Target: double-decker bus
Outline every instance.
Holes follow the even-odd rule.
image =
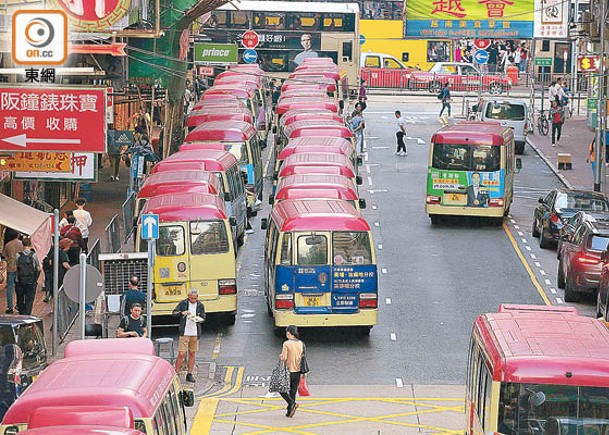
[[[338,66],[340,71],[345,73],[352,87],[356,87],[358,78],[360,47],[359,40],[359,7],[357,3],[339,3],[280,1],[252,1],[245,0],[224,5],[213,11],[210,17],[201,27],[197,39],[209,39],[215,43],[239,43],[239,61],[242,62],[245,48],[241,44],[241,35],[247,30],[254,30],[259,36],[259,45],[255,48],[261,68],[271,75],[286,76],[297,67],[297,56],[304,51],[303,35],[310,35],[310,56],[327,57],[332,58]]]

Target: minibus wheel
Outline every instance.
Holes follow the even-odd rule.
[[[572,285],[569,280],[566,280],[565,293],[565,302],[579,302],[581,298],[581,293],[577,292],[572,289]]]
[[[360,326],[362,327],[358,327],[358,332],[360,336],[365,337],[369,337],[371,332],[372,326]]]
[[[236,314],[234,313],[228,313],[230,314],[225,314],[224,319],[224,324],[230,326],[234,325],[236,321]]]
[[[285,338],[285,329],[284,327],[280,327],[274,326],[274,331],[273,329],[274,335],[278,338]]]

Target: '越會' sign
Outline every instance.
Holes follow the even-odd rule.
[[[408,0],[406,4],[405,25],[405,36],[415,37],[479,38],[483,39],[496,38],[531,38],[533,34],[534,8],[535,0]]]
[[[81,88],[53,87],[35,88],[2,86],[0,90],[0,151],[47,151],[70,152],[106,152],[106,90],[98,88]]]

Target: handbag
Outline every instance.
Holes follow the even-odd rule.
[[[300,367],[300,371],[303,375],[304,374],[308,373],[309,371],[308,361],[306,355],[306,346],[303,341],[303,353],[301,359]]]
[[[310,396],[310,393],[307,384],[305,375],[304,375],[302,376],[301,376],[298,388],[298,395],[301,396]]]
[[[284,361],[279,360],[277,364],[273,370],[269,383],[269,392],[286,393],[290,390],[290,375],[286,365]]]

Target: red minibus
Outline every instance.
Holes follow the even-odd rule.
[[[248,74],[248,73],[231,70],[227,70],[217,75],[213,83],[227,79],[232,78],[241,79],[243,76],[251,80],[257,81],[261,83],[263,82],[263,77],[255,74]]]
[[[466,394],[466,434],[547,434],[560,435],[583,434],[606,434],[609,429],[609,331],[600,321],[593,318],[580,316],[561,307],[530,307],[506,306],[501,312],[482,314],[475,321],[470,342]]]
[[[338,137],[348,139],[353,139],[353,134],[345,125],[313,125],[313,123],[309,121],[301,121],[301,127],[293,124],[290,129],[289,138],[291,139],[301,137]]]
[[[301,97],[305,96],[310,97],[318,97],[322,98],[327,97],[327,93],[325,89],[320,86],[314,85],[304,85],[297,87],[291,88],[281,93],[281,98],[286,98]]]
[[[285,159],[277,176],[272,177],[279,182],[283,177],[294,174],[293,167],[302,166],[305,174],[307,169],[315,170],[324,167],[332,167],[345,168],[345,173],[342,175],[347,175],[355,181],[357,185],[361,185],[361,177],[357,176],[356,170],[349,157],[339,154],[315,152],[310,153],[294,154]]]
[[[294,90],[298,90],[312,86],[319,87],[324,90],[327,96],[336,99],[336,84],[332,80],[316,82],[307,80],[300,81],[296,79],[286,80],[282,86],[282,92],[290,92]]]
[[[223,106],[228,105],[247,108],[246,104],[234,95],[224,94],[218,93],[216,94],[208,94],[203,100],[203,97],[194,105],[192,111],[200,110],[205,107],[218,106]]]
[[[350,178],[355,181],[357,185],[361,185],[362,181],[360,176],[355,176],[352,167],[348,166],[320,166],[315,164],[305,165],[286,165],[284,164],[280,171],[279,177],[282,178],[293,175],[319,174],[338,175],[344,176]]]
[[[108,339],[104,340],[87,340],[88,353],[58,360],[49,365],[32,384],[9,409],[3,419],[0,431],[2,435],[15,434],[26,430],[38,411],[47,407],[62,407],[69,413],[69,408],[92,407],[116,408],[116,414],[126,406],[134,418],[134,428],[149,435],[171,433],[179,435],[187,433],[186,419],[184,407],[194,405],[194,394],[183,391],[178,377],[172,365],[164,359],[144,353],[138,353],[136,349],[129,353],[105,353],[110,340],[119,345],[119,341],[130,342],[132,339]],[[80,416],[72,414],[77,423],[98,420],[99,416],[87,416],[83,411]],[[69,422],[66,416],[57,415],[56,417],[62,425]],[[44,413],[37,421],[47,421],[54,418],[49,412],[45,418]],[[116,421],[125,421],[124,417],[118,416]],[[49,428],[44,428],[44,434],[51,433]]]
[[[85,426],[92,425],[99,425],[134,429],[134,418],[133,413],[127,406],[110,406],[88,405],[86,406],[55,406],[41,407],[34,410],[29,418],[28,427],[29,429],[58,426],[71,425]],[[138,353],[135,349],[130,353]],[[149,345],[154,346],[151,341]]]
[[[295,71],[289,75],[288,79],[299,79],[303,77],[321,78],[323,77],[332,79],[335,82],[339,82],[341,78],[340,72],[336,71],[327,70],[324,68],[319,68],[307,67],[297,71]]]
[[[298,121],[304,121],[306,120],[313,121],[321,119],[326,119],[333,120],[339,123],[344,124],[343,118],[339,116],[335,113],[328,111],[313,111],[309,112],[297,111],[290,111],[283,115],[281,119],[280,125],[283,127],[291,124]]]
[[[54,427],[46,427],[34,429],[29,429],[23,432],[19,432],[20,435],[145,435],[145,433],[134,429],[121,428],[109,426],[91,425],[84,426],[74,425],[66,425],[68,426]]]
[[[88,340],[75,340],[68,343],[65,348],[64,353],[64,358],[89,355],[93,352],[98,353],[132,353],[152,355],[156,355],[154,345],[150,339],[137,337],[127,340],[104,339],[96,341],[95,345],[90,345]]]
[[[224,107],[212,110],[200,110],[190,113],[186,121],[186,127],[191,131],[197,126],[205,122],[222,121],[238,121],[253,124],[253,118],[251,112],[247,109],[241,109]]]
[[[158,172],[151,174],[146,180],[138,192],[135,205],[135,212],[134,216],[137,217],[148,199],[161,194],[184,192],[185,190],[193,188],[197,191],[213,194],[224,198],[224,190],[221,181],[217,176],[210,172],[204,171],[191,170],[187,171]]]
[[[291,110],[305,110],[309,111],[322,110],[327,110],[335,113],[339,113],[339,106],[337,102],[326,98],[312,97],[308,98],[286,98],[285,100],[278,102],[275,111],[276,115],[277,125],[282,115]]]
[[[307,174],[303,175],[296,175],[284,177],[278,185],[275,194],[269,197],[269,203],[273,204],[279,201],[290,199],[303,199],[307,198],[328,199],[341,199],[346,200],[359,210],[366,208],[366,203],[364,199],[359,199],[357,187],[351,178],[338,175],[320,174]]]
[[[320,131],[326,127],[332,131],[336,127],[341,128],[345,126],[343,121],[336,121],[331,118],[325,118],[319,117],[318,119],[310,120],[305,120],[295,121],[289,124],[284,125],[280,132],[279,144],[281,148],[287,144],[288,140],[294,136],[294,132],[303,129],[314,129],[318,134],[313,135],[322,137],[327,136],[337,136],[336,133],[325,134]],[[343,137],[341,132],[341,137]]]

